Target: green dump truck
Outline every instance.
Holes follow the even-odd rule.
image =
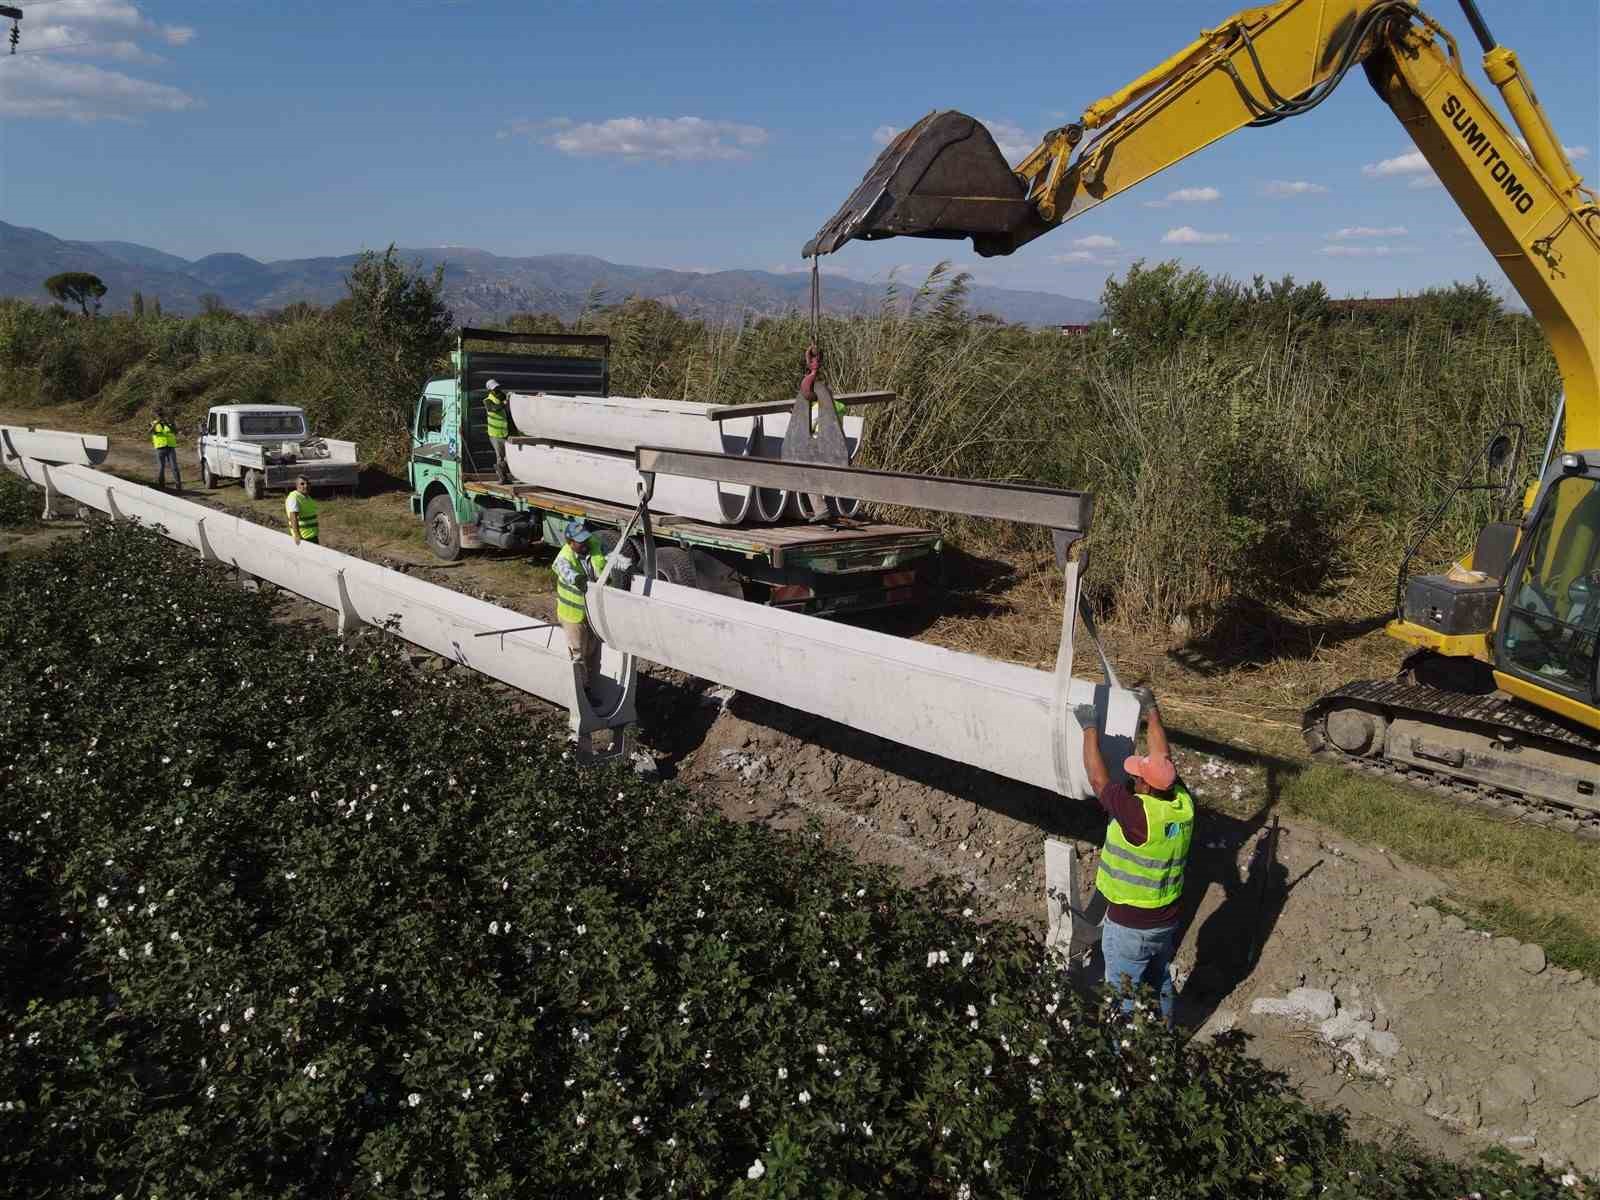
[[[508,391],[603,397],[610,393],[609,340],[605,335],[516,333],[463,328],[452,356],[453,375],[428,381],[415,409],[409,470],[412,512],[423,521],[426,542],[436,556],[449,562],[474,549],[521,550],[539,542],[559,547],[561,526],[576,516],[598,529],[608,549],[634,510],[614,502],[528,484],[497,482],[483,399],[488,379],[497,379]],[[919,603],[942,586],[942,545],[937,532],[856,519],[726,526],[653,513],[657,575],[672,582],[815,614],[842,614]]]

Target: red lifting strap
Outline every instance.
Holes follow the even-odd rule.
[[[808,402],[816,403],[813,386],[821,367],[821,353],[817,345],[813,344],[807,348],[805,355],[806,372],[801,383],[801,392]]]

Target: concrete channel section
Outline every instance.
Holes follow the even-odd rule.
[[[201,556],[284,588],[338,613],[341,632],[356,623],[373,625],[567,710],[570,729],[582,739],[599,730],[623,730],[634,721],[638,663],[642,658],[909,746],[1074,798],[1091,795],[1082,758],[1081,706],[1093,706],[1111,762],[1130,752],[1139,721],[1139,700],[1115,682],[1098,683],[1071,675],[1078,590],[1077,563],[1067,562],[1062,641],[1055,671],[1048,672],[637,576],[627,589],[603,585],[591,589],[590,618],[605,645],[593,696],[580,687],[558,628],[493,633],[530,624],[521,614],[324,547],[294,543],[287,534],[90,468],[106,454],[104,439],[0,426],[0,453],[7,468],[46,490],[46,515],[61,515],[66,501],[157,529]],[[1072,865],[1062,854],[1050,854],[1047,881],[1056,920],[1078,899]],[[935,494],[942,482],[954,502],[963,505],[958,481],[929,481]],[[900,486],[895,478],[857,482],[861,490]],[[1026,513],[1032,497],[1015,502]],[[782,468],[826,473],[828,468]]]

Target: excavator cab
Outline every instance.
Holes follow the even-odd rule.
[[[905,236],[951,239],[971,238],[976,252],[985,256],[1009,254],[1030,237],[1017,237],[1024,229],[1043,229],[1022,179],[1015,174],[982,122],[954,110],[932,112],[894,138],[838,212],[802,250],[806,258],[832,252],[851,238],[872,239]]]

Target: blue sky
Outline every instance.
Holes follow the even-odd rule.
[[[800,269],[799,248],[862,177],[886,134],[934,108],[955,107],[986,120],[1012,154],[1231,13],[1229,0],[1058,0],[1054,3],[751,3],[541,5],[500,0],[24,0],[23,54],[0,60],[0,219],[71,238],[136,240],[190,258],[227,249],[266,259],[340,253],[386,245],[469,245],[503,254],[588,253],[623,262],[691,269]],[[847,246],[830,265],[862,279],[916,273],[947,255],[984,282],[1091,298],[1133,259],[1178,258],[1211,271],[1323,279],[1335,294],[1385,295],[1479,274],[1504,282],[1430,172],[1412,170],[1409,139],[1357,70],[1321,109],[1271,129],[1239,133],[1002,260],[979,260],[966,244],[900,240]],[[1592,182],[1600,166],[1600,21],[1595,0],[1479,0],[1491,29],[1520,55],[1555,126]],[[1486,95],[1474,45],[1456,4],[1435,0],[1430,11],[1458,36]]]

